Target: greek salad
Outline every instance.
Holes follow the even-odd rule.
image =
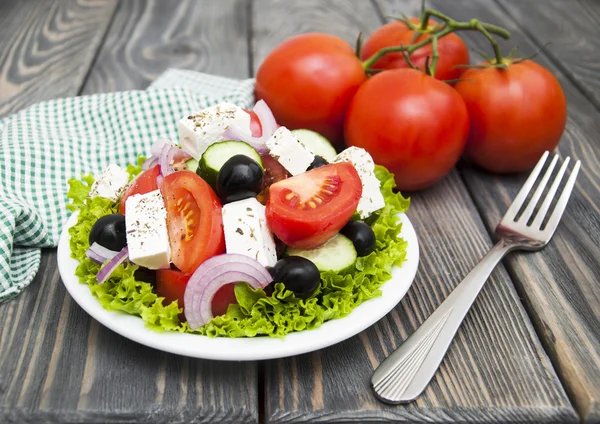
[[[72,257],[79,261],[76,273],[106,310],[118,310],[140,316],[150,328],[230,337],[277,336],[318,327],[327,320],[344,317],[365,300],[380,295],[379,286],[391,278],[391,268],[404,262],[407,244],[399,237],[400,229],[397,214],[408,209],[409,201],[396,192],[392,173],[374,163],[367,150],[351,146],[338,153],[326,139],[310,130],[292,130],[278,126],[265,101],[259,101],[251,112],[225,102],[183,117],[178,123],[178,144],[162,138],[152,144],[151,155],[124,169],[112,163],[99,175],[69,180],[69,210],[78,211],[77,222],[69,229]]]

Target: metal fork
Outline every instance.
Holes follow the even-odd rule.
[[[554,208],[545,226],[542,225],[566,171],[570,158],[565,159],[538,211],[534,214],[537,205],[550,179],[558,159],[556,154],[553,159],[528,203],[524,204],[550,153],[545,152],[497,227],[495,232],[499,240],[475,267],[426,321],[397,349],[379,365],[372,377],[371,382],[376,395],[381,401],[392,404],[407,403],[419,396],[432,379],[448,349],[457,331],[490,274],[502,258],[509,252],[516,249],[533,250],[542,249],[549,241],[556,229],[570,197],[580,166],[580,161],[577,161]],[[519,215],[524,206],[524,212]]]

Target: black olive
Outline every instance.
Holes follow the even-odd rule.
[[[353,243],[359,257],[369,255],[375,248],[376,239],[372,228],[367,224],[365,222],[356,220],[357,221],[350,221],[341,231],[341,233],[350,239]]]
[[[313,294],[320,284],[320,274],[318,269],[313,262],[305,258],[297,256],[291,256],[278,260],[273,269],[274,282],[279,282],[283,283],[287,290],[291,290],[298,298],[306,298]]]
[[[309,167],[308,166],[307,170],[315,169],[328,164],[328,161],[322,157],[317,155],[315,155],[315,157],[313,161]]]
[[[99,218],[92,226],[89,236],[89,241],[90,245],[95,242],[108,249],[115,251],[121,251],[127,244],[125,221],[125,216],[121,214],[111,214]]]
[[[219,197],[226,203],[247,198],[256,196],[261,191],[264,172],[259,163],[247,156],[239,154],[231,157],[225,162],[217,174],[216,183],[216,190]]]

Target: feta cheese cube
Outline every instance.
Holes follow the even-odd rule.
[[[103,172],[93,183],[90,189],[89,196],[93,198],[98,196],[107,198],[113,201],[117,201],[129,183],[129,175],[126,171],[121,169],[118,165],[110,164]]]
[[[132,262],[150,269],[169,268],[170,260],[170,248],[166,220],[167,212],[159,189],[145,194],[139,194],[128,197],[126,201],[126,229],[129,258]]]
[[[333,162],[335,163],[344,162],[348,162],[352,163],[361,179],[362,185],[362,195],[356,210],[362,219],[366,218],[376,211],[385,206],[385,201],[380,190],[380,182],[375,175],[374,171],[375,167],[374,162],[371,156],[366,150],[354,146],[346,149],[337,155]]]
[[[224,140],[222,134],[230,125],[234,124],[251,134],[250,125],[250,115],[236,105],[229,103],[219,103],[221,104],[206,108],[194,114],[191,114],[181,119],[178,124],[179,139],[183,150],[189,154],[197,160],[199,160],[206,149],[213,143]]]
[[[295,175],[305,172],[307,168],[311,165],[314,160],[315,156],[301,144],[295,136],[285,127],[280,127],[275,132],[267,141],[266,144],[270,151],[270,155],[274,157],[290,174]]]
[[[274,266],[277,261],[276,248],[272,233],[268,228],[265,215],[265,207],[254,198],[246,199],[226,204],[222,209],[222,217],[225,239],[227,253],[235,253],[244,255],[253,258],[259,262],[264,266]]]

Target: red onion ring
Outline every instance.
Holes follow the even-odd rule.
[[[96,276],[99,284],[104,283],[116,269],[119,265],[123,263],[128,257],[128,248],[126,245],[122,250],[115,255],[109,262],[100,269]]]
[[[86,252],[86,256],[93,261],[99,264],[103,264],[106,261],[111,259],[119,253],[119,252],[112,250],[100,245],[95,241]]]
[[[147,170],[158,164],[158,157],[156,156],[151,156],[145,160],[142,164],[142,170]]]
[[[192,275],[187,285],[184,296],[184,301],[186,318],[191,329],[196,329],[206,323],[200,310],[200,303],[204,290],[213,279],[217,278],[224,273],[233,271],[242,272],[253,278],[254,282],[258,281],[261,288],[267,285],[273,280],[267,269],[254,259],[240,254],[222,254],[210,258],[201,264]]]
[[[161,154],[162,148],[166,145],[172,145],[173,143],[169,140],[165,138],[159,137],[153,144],[151,148],[151,151],[152,155],[157,157]]]

